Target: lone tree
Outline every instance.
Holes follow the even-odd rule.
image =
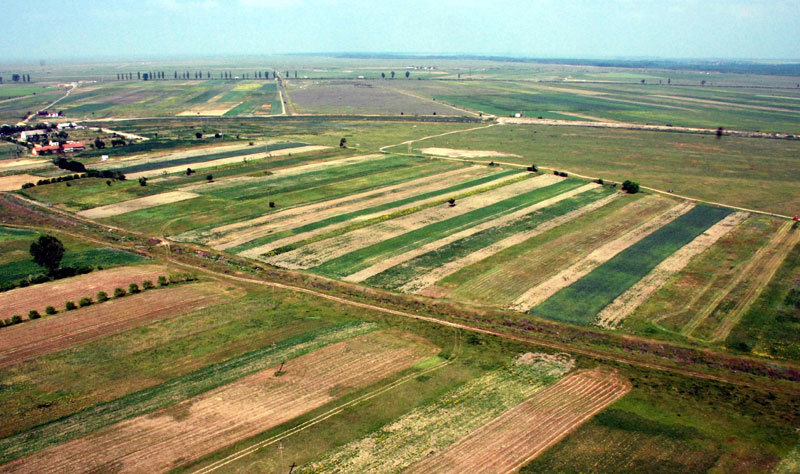
[[[346,148],[347,146],[347,139],[343,137],[343,138],[340,139],[340,143],[339,144],[340,148]]]
[[[408,79],[410,75],[410,72],[408,71],[405,72],[405,77]]]
[[[637,182],[629,181],[631,180],[627,180],[622,183],[622,185],[621,189],[626,192],[630,194],[634,194],[638,192],[639,190],[639,185]]]
[[[395,76],[395,71],[391,71],[391,78],[393,79]]]
[[[35,263],[43,267],[47,268],[49,273],[54,273],[60,266],[65,250],[62,242],[57,237],[46,235],[48,236],[40,236],[38,240],[32,243],[30,247],[30,253]]]

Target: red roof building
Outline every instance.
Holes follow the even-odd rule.
[[[37,156],[58,153],[60,149],[60,145],[47,145],[45,146],[34,146],[32,153]]]

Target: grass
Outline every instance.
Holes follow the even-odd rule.
[[[375,325],[358,323],[342,325],[327,329],[306,333],[280,341],[274,344],[216,364],[212,364],[146,389],[131,393],[109,402],[99,404],[57,420],[0,440],[0,463],[4,463],[55,444],[62,443],[126,419],[145,414],[172,404],[177,400],[190,398],[253,373],[265,370],[281,361],[294,358],[319,348],[374,329]]]
[[[699,205],[615,256],[573,284],[561,290],[537,306],[530,310],[531,314],[576,324],[589,324],[597,313],[641,279],[664,259],[692,240],[712,225],[732,212],[730,209]]]
[[[552,219],[566,214],[597,200],[615,191],[609,188],[603,188],[599,190],[588,191],[535,212],[502,226],[490,228],[448,244],[440,248],[414,258],[371,277],[365,281],[366,284],[395,290],[412,280],[415,276],[427,273],[447,263],[457,260],[515,234],[529,231]]]
[[[743,207],[793,216],[800,207],[800,191],[795,185],[800,179],[800,169],[796,165],[795,157],[800,153],[800,141],[730,137],[716,138],[704,135],[631,130],[593,129],[582,127],[547,127],[530,125],[493,127],[416,142],[414,148],[433,147],[479,150],[491,150],[519,154],[522,158],[506,157],[502,160],[527,166],[534,164],[617,181],[628,179],[662,190],[672,190],[677,194]],[[405,146],[396,148],[405,152]],[[766,157],[759,161],[753,157]]]
[[[755,301],[732,331],[725,341],[725,345],[730,349],[796,361],[800,361],[800,245],[797,245],[790,253],[760,296]]]
[[[78,251],[66,252],[61,262],[61,267],[72,267],[77,268],[85,266],[107,268],[135,264],[146,260],[139,255],[111,248],[94,248]],[[44,269],[29,259],[0,264],[0,284],[14,282],[31,275],[46,273]]]
[[[440,221],[360,249],[328,261],[312,270],[326,276],[339,277],[349,275],[370,266],[378,261],[387,259],[468,228],[506,215],[585,184],[581,180],[568,179],[546,187],[527,192],[446,220]]]

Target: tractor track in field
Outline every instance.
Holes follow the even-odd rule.
[[[333,295],[300,286],[255,278],[227,274],[194,264],[188,264],[171,256],[169,241],[165,240],[167,253],[166,260],[173,265],[194,270],[221,279],[228,279],[245,283],[274,287],[303,293],[339,303],[439,325],[502,338],[518,342],[532,344],[564,352],[570,352],[602,360],[606,360],[647,369],[676,374],[689,377],[770,391],[800,395],[800,386],[790,388],[764,382],[751,381],[744,378],[710,374],[687,368],[688,364],[676,367],[654,362],[642,361],[635,357],[622,355],[596,349],[586,348],[531,335],[522,336],[503,331],[427,316]],[[35,206],[44,208],[65,216],[76,217],[72,214],[17,195],[11,195]],[[626,334],[625,338],[633,343],[637,341],[658,343],[664,345],[670,344],[665,341],[654,341]],[[88,219],[77,219],[108,229],[113,229],[124,234],[129,232],[121,229],[97,223]],[[800,367],[784,363],[783,365],[800,371]],[[697,349],[704,352],[715,353],[709,350]],[[201,246],[189,246],[201,250]],[[130,232],[143,238],[142,234]],[[323,277],[316,277],[322,280],[329,280]],[[75,236],[79,234],[64,232]]]

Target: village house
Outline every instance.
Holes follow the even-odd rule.
[[[48,133],[46,131],[42,130],[29,130],[25,131],[22,131],[20,135],[20,139],[23,141],[27,141],[28,139],[33,137],[36,136],[40,136],[45,135]]]

